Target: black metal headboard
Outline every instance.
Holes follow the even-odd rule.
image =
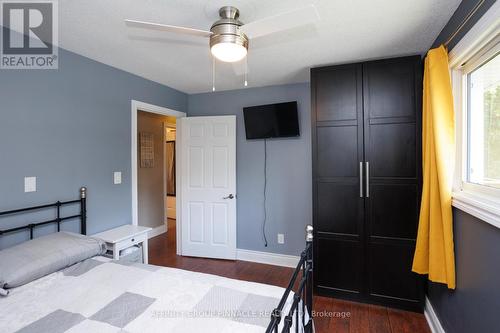
[[[80,229],[81,234],[86,235],[86,207],[87,189],[84,187],[80,187],[80,198],[76,200],[66,201],[58,201],[54,203],[6,211],[0,212],[0,217],[10,216],[25,212],[46,209],[54,207],[57,214],[55,219],[39,222],[35,222],[22,226],[4,230],[0,229],[0,236],[9,233],[15,232],[26,229],[30,229],[30,239],[33,239],[33,232],[35,227],[55,223],[57,223],[57,231],[60,232],[60,225],[63,221],[80,218]],[[69,205],[77,204],[80,203],[80,214],[67,216],[61,216],[61,207]]]

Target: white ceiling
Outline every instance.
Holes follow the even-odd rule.
[[[423,53],[428,49],[459,4],[459,0],[245,0],[59,0],[59,38],[61,47],[98,61],[188,93],[212,91],[212,66],[207,39],[127,27],[123,20],[127,18],[190,27],[207,30],[218,17],[218,8],[224,5],[234,5],[240,9],[242,22],[248,22],[312,3],[316,5],[321,18],[319,23],[271,35],[250,41],[248,65],[250,87],[309,81],[309,67],[369,59]],[[235,65],[218,63],[216,69],[216,90],[243,88],[243,63]]]

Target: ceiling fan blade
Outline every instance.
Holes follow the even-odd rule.
[[[320,20],[318,12],[315,6],[311,4],[307,6],[264,18],[244,25],[240,29],[251,39],[263,36],[277,32],[290,29],[301,26],[314,23]]]
[[[126,19],[125,21],[128,26],[141,28],[154,30],[171,32],[203,37],[209,37],[213,32],[202,30],[196,29],[177,26],[155,23]]]

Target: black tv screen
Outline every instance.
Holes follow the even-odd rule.
[[[246,136],[247,139],[259,139],[285,137],[295,137],[300,135],[297,107],[297,102],[290,102],[248,107],[243,108]]]

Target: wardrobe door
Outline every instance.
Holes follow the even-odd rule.
[[[365,225],[366,229],[367,282],[368,294],[371,301],[417,310],[421,309],[423,288],[422,279],[411,271],[418,222],[421,188],[421,105],[420,101],[421,83],[421,61],[419,56],[370,62],[363,64],[363,76],[365,167],[369,183],[366,190]]]
[[[315,230],[314,253],[315,257],[314,274],[314,282],[316,291],[321,294],[336,295],[355,298],[365,291],[363,281],[365,263],[363,256],[363,218],[364,202],[360,179],[360,165],[363,155],[362,76],[362,67],[358,64],[312,69],[312,111],[313,161],[313,222]]]

